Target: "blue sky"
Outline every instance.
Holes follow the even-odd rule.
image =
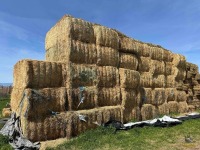
[[[94,23],[98,23],[111,28],[114,28],[122,32],[131,37],[145,42],[149,42],[160,45],[176,53],[179,53],[185,55],[188,61],[200,65],[200,0],[153,0],[103,0],[99,1],[89,0],[75,0],[71,1],[67,0],[34,0],[30,1],[26,0],[1,0],[0,3],[0,83],[12,82],[13,78],[13,67],[15,63],[21,59],[27,58],[40,60],[44,60],[45,56],[44,41],[46,32],[65,14],[69,14],[75,17],[84,19]]]

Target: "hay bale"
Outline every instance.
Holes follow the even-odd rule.
[[[188,89],[188,96],[194,97],[192,96],[194,96],[193,89]]]
[[[115,87],[111,88],[99,88],[98,95],[98,105],[99,107],[106,106],[110,106],[121,105],[120,89],[119,87]]]
[[[133,54],[124,53],[120,53],[120,62],[119,67],[122,68],[134,70],[137,70],[138,66],[138,61],[137,57]]]
[[[169,113],[169,107],[167,103],[163,103],[162,105],[158,106],[158,109],[159,115],[168,115]]]
[[[195,108],[196,110],[200,108],[200,103],[199,99],[195,96],[194,96],[192,101],[188,102],[188,105],[192,105],[196,107]]]
[[[126,109],[132,109],[136,106],[137,102],[137,97],[136,99],[137,95],[137,94],[135,90],[131,89],[129,89],[121,88],[121,89],[122,104],[121,105]]]
[[[194,86],[198,86],[199,84],[199,82],[193,78],[192,81],[192,85]]]
[[[44,62],[40,62],[38,65],[39,70],[39,74],[38,83],[39,88],[43,88],[44,86],[45,84],[46,86],[46,81],[43,79],[47,79],[45,78],[46,76],[46,63]],[[58,76],[62,76],[62,66],[60,65],[59,67],[56,63],[57,66],[56,71],[58,71],[54,74],[53,72],[53,74]],[[53,86],[56,84],[51,85]]]
[[[70,58],[69,58],[71,62],[79,64],[96,64],[97,62],[97,54],[96,45],[94,44],[85,43],[78,41],[72,40],[71,50],[70,48],[67,52],[71,54],[69,54]]]
[[[195,79],[196,80],[199,82],[200,80],[200,74],[198,74],[200,73],[196,74]]]
[[[96,107],[98,102],[97,103],[98,99],[98,89],[96,87],[92,86],[91,87],[87,86],[89,87],[82,87],[70,89],[67,89],[67,92],[68,98],[67,98],[69,102],[69,110],[77,110],[88,109],[95,108]],[[83,98],[83,103],[80,103],[80,102]]]
[[[43,135],[44,136],[43,132],[44,134],[44,129],[43,122],[37,121],[37,128],[36,126],[37,130],[36,129],[37,138],[40,142],[42,138],[43,139],[44,139]],[[58,133],[58,129],[57,130],[58,127],[58,123],[57,123],[55,124],[54,124],[57,128],[55,128],[54,132],[54,136],[56,136],[57,138],[58,134],[57,131]]]
[[[11,95],[11,103],[10,101],[11,108],[13,112],[17,112],[16,111],[19,106],[20,102],[22,99],[24,93],[24,89],[22,88],[13,88]]]
[[[175,67],[180,68],[184,70],[186,70],[186,60],[185,56],[178,54],[173,54],[173,61],[172,62]]]
[[[174,74],[176,74],[176,81],[178,81],[182,80],[182,81],[186,79],[186,71],[184,69],[180,69],[177,71],[176,69]]]
[[[122,110],[123,118],[123,123],[126,123],[132,120],[138,120],[139,121],[141,117],[139,116],[141,115],[139,107],[136,107],[131,109],[127,109],[123,108]]]
[[[96,65],[92,65],[78,64],[71,64],[70,66],[69,75],[70,73],[67,83],[72,86],[70,86],[68,87],[77,88],[83,86],[93,86],[97,85],[98,81],[97,80],[97,69]]]
[[[150,88],[153,86],[153,77],[152,73],[148,72],[144,72],[140,74],[140,85],[141,87]]]
[[[120,86],[123,88],[130,88],[135,89],[133,88],[138,88],[138,87],[140,84],[140,73],[136,71],[127,69],[119,68],[120,82]]]
[[[172,62],[173,58],[173,53],[171,51],[167,50],[163,50],[163,61],[168,62]]]
[[[108,109],[104,109],[103,112],[103,122],[108,122],[111,118],[110,119],[111,114],[110,116],[110,110]]]
[[[81,19],[72,18],[71,21],[72,21],[71,24],[71,38],[77,40],[89,43],[95,43],[95,39],[93,25],[92,23],[85,21]]]
[[[57,40],[58,34],[57,29],[58,31],[58,25],[56,25],[50,29],[46,34],[45,41],[45,49],[47,52],[50,48],[51,49],[57,45]]]
[[[70,38],[84,42],[89,43],[95,43],[95,39],[94,35],[93,24],[88,22],[81,19],[72,18],[71,16],[64,16],[60,21],[56,23],[56,25],[49,30],[46,35],[45,44],[45,48],[46,50],[57,44],[57,40],[56,40],[60,35],[65,34],[65,39],[69,39]]]
[[[114,106],[116,107],[111,107],[110,110],[110,118],[113,119],[117,120],[118,121],[122,121],[122,116],[123,118],[121,111],[121,106]]]
[[[141,88],[140,91],[140,102],[136,104],[138,104],[140,106],[144,104],[151,104],[152,102],[152,88]]]
[[[191,79],[193,76],[191,71],[186,71],[186,79]]]
[[[175,88],[177,84],[175,78],[175,76],[174,75],[170,75],[166,77],[166,88]]]
[[[105,123],[109,121],[110,119],[115,120],[121,121],[122,116],[121,111],[121,106],[104,106],[106,107],[102,107],[99,109],[102,113],[102,117],[103,121],[101,122]]]
[[[157,117],[158,113],[158,112],[155,107],[156,106],[154,106],[150,104],[144,104],[141,109],[141,114],[142,120],[147,120],[152,119],[156,117]]]
[[[114,49],[110,47],[97,46],[97,65],[102,66],[112,66],[117,67],[119,63],[119,54],[118,50]]]
[[[151,104],[156,106],[161,105],[164,103],[166,98],[165,97],[165,89],[163,88],[155,88],[152,92],[152,100]]]
[[[178,113],[178,103],[175,101],[171,101],[167,103],[169,108],[169,113]]]
[[[163,61],[163,57],[164,49],[163,49],[159,47],[152,47],[150,50],[150,55],[151,59],[156,60]]]
[[[188,105],[188,112],[194,112],[195,110],[195,106],[191,105]]]
[[[165,62],[165,75],[166,75],[169,76],[167,75],[172,75],[172,70],[173,66],[172,62]]]
[[[185,69],[177,68],[173,67],[172,72],[172,73],[175,77],[176,82],[177,81],[184,80],[186,79],[186,70]]]
[[[121,88],[122,104],[122,108],[123,122],[127,122],[134,119],[138,119],[139,121],[140,117],[140,112],[139,105],[136,103],[138,103],[138,99],[140,98],[137,92],[137,91],[130,89]]]
[[[186,62],[186,67],[187,71],[189,71],[193,74],[198,74],[199,73],[198,69],[199,71],[198,66],[198,65],[192,63]]]
[[[52,47],[47,50],[46,49],[45,56],[45,60],[48,61],[57,61],[60,59],[57,57],[57,53],[58,49],[57,51],[57,46],[53,46],[55,47]]]
[[[65,37],[68,38],[70,37],[71,33],[70,31],[72,26],[71,25],[72,21],[72,17],[70,16],[64,15],[66,16],[64,16],[47,32],[45,40],[45,47],[46,51],[48,49],[57,42],[56,37],[58,37],[58,35],[63,34],[65,34]]]
[[[45,42],[46,56],[46,60],[53,61],[59,61],[68,62],[71,58],[72,55],[72,61],[78,61],[74,57],[73,49],[75,44],[74,41],[79,41],[79,43],[91,43],[89,44],[81,44],[86,46],[84,47],[86,48],[83,47],[86,53],[84,53],[86,57],[90,56],[95,59],[96,59],[93,52],[95,51],[93,44],[95,44],[96,43],[94,34],[93,25],[93,24],[86,21],[80,20],[82,19],[77,19],[67,16],[62,18],[60,22],[58,23],[47,33]],[[89,63],[90,63],[94,61],[96,60],[90,59],[86,60],[80,59]],[[90,55],[87,56],[87,55],[88,50]],[[78,54],[81,54],[81,51],[79,51]]]
[[[57,80],[59,76],[58,67],[56,63],[54,62],[52,63],[51,64],[52,71],[51,78],[51,87],[52,87],[57,84],[58,81]],[[37,76],[37,71],[38,70],[34,71],[36,74]],[[40,68],[39,67],[38,74],[40,72]],[[62,75],[62,72],[59,74]],[[36,87],[37,87],[37,85],[33,86]]]
[[[162,88],[166,87],[166,79],[165,75],[159,75],[153,78],[153,87],[158,88]]]
[[[72,48],[72,39],[66,36],[66,34],[59,34],[59,35],[56,40],[56,45],[55,45],[52,47],[48,49],[46,49],[46,60],[49,61],[57,61],[55,62],[59,61],[66,62],[68,63],[70,61],[70,57]]]
[[[147,57],[151,56],[150,55],[151,50],[150,52],[151,47],[147,44],[140,41],[135,40],[135,44],[134,42],[135,46],[136,50],[137,49],[139,57],[140,56]]]
[[[52,70],[52,66],[51,62],[46,62],[46,66],[45,71],[46,76],[45,81],[47,85],[51,85],[52,80],[51,82],[52,79],[51,78]],[[65,75],[65,77],[66,77],[66,76]],[[63,76],[63,78],[64,78],[64,77]],[[66,79],[65,78],[65,80],[66,80]]]
[[[139,72],[149,72],[150,70],[151,62],[151,58],[149,57],[142,57],[141,55],[140,60],[141,62],[139,64],[139,70],[138,68]]]
[[[31,60],[21,60],[15,65],[14,70],[14,87],[17,88],[37,88],[56,87],[60,87],[64,85],[63,80],[64,79],[62,70],[64,70],[65,66],[63,63],[57,62],[50,62]]]
[[[45,42],[46,56],[46,60],[51,61],[65,61],[69,60],[68,52],[67,51],[71,49],[71,40],[72,32],[71,34],[72,24],[72,18],[69,16],[64,16],[58,23],[47,32]]]
[[[22,121],[26,122],[26,126],[24,123],[22,124],[23,128],[23,135],[30,140],[34,142],[38,141],[55,140],[53,139],[64,138],[69,138],[72,136],[71,119],[70,113],[60,113],[62,114],[58,114],[55,118],[55,116],[50,116],[46,118],[43,120],[24,120]]]
[[[79,135],[80,133],[85,131],[85,128],[82,128],[87,125],[87,123],[83,121],[79,120],[78,114],[79,115],[83,115],[87,117],[87,113],[86,115],[85,111],[81,112],[80,114],[80,112],[78,113],[74,113],[72,117],[72,135],[75,136]],[[87,119],[88,121],[88,118]]]
[[[150,52],[151,46],[150,46],[147,44],[140,41],[136,40],[123,36],[121,36],[120,39],[120,47],[119,51],[130,53],[134,54],[138,56],[150,57],[148,56],[150,56]]]
[[[94,29],[94,33],[96,40],[96,44],[102,46],[111,47],[115,49],[119,49],[119,38],[117,32],[109,28],[107,28],[103,26],[98,25],[94,25],[93,27]]]
[[[142,93],[144,93],[144,91],[142,87],[140,87],[134,92],[136,92],[135,103],[136,101],[136,106],[141,107],[144,101],[145,101],[144,97]]]
[[[58,61],[67,62],[67,63],[71,60],[69,59],[72,52],[71,52],[73,44],[72,43],[73,39],[69,38],[66,37],[66,33],[64,34],[60,34],[58,37],[57,41],[57,45],[56,45],[54,50],[56,51],[52,53],[55,55],[50,56],[54,59],[56,59],[53,61]]]
[[[11,112],[12,113],[10,108],[3,108],[2,111],[2,115],[3,117],[7,117],[7,118],[11,116]]]
[[[151,60],[150,71],[152,74],[157,75],[161,75],[165,74],[165,65],[164,61]]]
[[[177,84],[176,89],[180,91],[188,91],[188,85],[186,85],[182,82],[184,81],[179,80],[181,81],[177,82]]]
[[[196,96],[200,95],[200,87],[198,86],[194,86],[193,90],[193,94]]]
[[[73,134],[78,135],[84,132],[89,129],[92,129],[98,126],[93,123],[94,122],[96,121],[96,110],[80,110],[79,112],[78,110],[74,116],[74,120],[77,120],[74,122],[75,130],[71,132],[73,132]],[[77,117],[78,115],[82,115],[86,116],[86,122],[82,121]]]
[[[174,88],[166,88],[165,91],[165,98],[167,102],[172,101],[176,101],[177,99],[177,90]]]
[[[180,113],[184,113],[188,112],[189,108],[187,102],[185,101],[183,102],[179,102],[178,105],[178,112]]]
[[[119,72],[117,68],[116,67],[108,66],[103,66],[101,67],[97,67],[97,73],[98,83],[98,87],[110,87],[119,86]]]
[[[119,51],[126,52],[134,54],[138,54],[139,51],[136,45],[137,41],[135,41],[135,40],[125,36],[120,36],[120,46]]]
[[[177,101],[180,102],[186,102],[187,100],[187,95],[185,91],[177,91]]]
[[[68,110],[68,104],[67,97],[66,88],[43,88],[45,89],[34,90],[30,89],[26,89],[25,92],[25,98],[22,102],[22,103],[21,107],[20,105],[17,112],[19,113],[21,112],[27,119],[34,118],[43,119],[48,116],[51,115],[51,111],[58,112],[62,112]]]
[[[36,126],[37,124],[33,121],[29,121],[28,123],[28,127],[27,125],[26,130],[22,131],[26,133],[27,131],[27,138],[32,141],[37,141],[37,137],[38,137],[36,133],[37,133],[37,129]],[[24,125],[23,123],[22,126]]]
[[[136,42],[136,46],[138,50],[140,56],[147,57],[149,57],[151,53],[151,49],[152,47],[145,43],[141,42],[137,41],[139,42]]]
[[[30,80],[30,76],[27,75],[32,74],[31,70],[29,69],[31,69],[30,64],[28,60],[21,60],[17,62],[14,67],[14,79],[13,86],[16,88],[26,88],[29,84],[30,86],[29,82]]]
[[[132,112],[132,116],[135,116],[135,118],[137,121],[141,121],[142,120],[141,115],[141,111],[140,107],[136,107]]]

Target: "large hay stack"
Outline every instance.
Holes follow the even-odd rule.
[[[12,92],[11,101],[12,111],[16,112],[21,118],[21,123],[23,132],[26,137],[34,141],[41,141],[65,137],[69,138],[78,135],[88,129],[97,127],[96,123],[101,124],[113,119],[125,122],[135,119],[139,120],[149,119],[164,114],[183,112],[200,107],[200,77],[197,66],[187,62],[184,56],[178,54],[174,54],[170,51],[165,49],[160,46],[141,42],[130,38],[115,30],[102,26],[90,23],[86,21],[69,16],[65,16],[47,33],[45,42],[46,56],[46,61],[26,60],[22,60],[17,63],[14,68],[14,87]],[[80,120],[79,115],[86,115],[86,122]]]

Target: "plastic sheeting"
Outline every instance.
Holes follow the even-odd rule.
[[[152,126],[159,127],[164,127],[171,126],[175,125],[180,124],[183,122],[177,119],[172,118],[168,116],[163,116],[162,118],[158,118],[151,120],[144,121],[138,122],[132,122],[124,124],[124,126],[128,129],[136,127]]]
[[[19,150],[39,150],[40,147],[40,143],[38,142],[33,143],[24,137],[21,130],[20,119],[18,116],[17,118],[15,113],[14,112],[11,116],[11,117],[6,123],[2,129],[0,130],[0,134],[4,135],[9,137],[9,143],[14,149]]]
[[[167,116],[166,115],[161,118],[157,118],[152,120],[143,121],[139,122],[132,122],[124,124],[124,126],[127,128],[125,129],[130,129],[136,127],[152,126],[157,127],[167,127],[177,125],[183,123],[181,122],[187,120],[192,119],[196,119],[200,118],[200,114],[198,113],[190,113],[185,116],[181,116],[174,118]]]

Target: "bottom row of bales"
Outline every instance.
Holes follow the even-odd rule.
[[[132,109],[125,109],[121,106],[108,106],[86,110],[63,112],[59,114],[55,115],[49,115],[48,117],[41,119],[40,118],[36,119],[27,119],[26,117],[22,116],[21,120],[22,124],[22,129],[25,136],[29,139],[33,141],[40,141],[51,140],[64,137],[70,138],[76,136],[85,131],[89,129],[95,128],[100,125],[107,122],[111,119],[121,121],[140,120],[138,119],[146,120],[154,118],[164,114],[177,113],[187,112],[189,108],[186,102],[178,102],[172,101],[174,102],[168,102],[156,107],[150,104],[144,104],[140,110],[139,106]],[[80,115],[85,116],[85,121],[80,119]]]

